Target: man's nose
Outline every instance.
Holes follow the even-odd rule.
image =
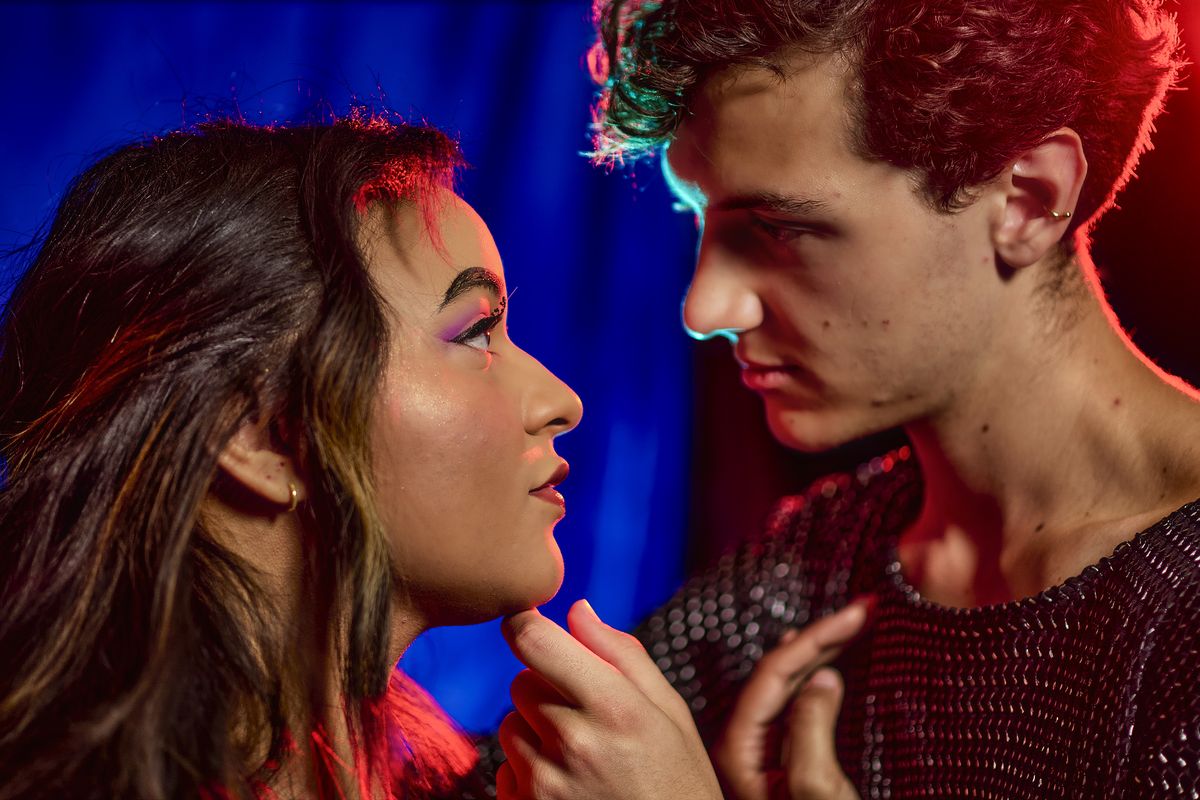
[[[738,333],[758,327],[763,322],[763,310],[759,296],[748,280],[746,273],[706,243],[702,243],[692,281],[684,301],[683,320],[688,333],[696,339],[706,339],[721,335],[734,340]]]

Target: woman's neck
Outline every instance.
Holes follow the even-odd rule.
[[[281,800],[300,800],[319,796],[318,772],[336,774],[345,800],[365,800],[369,797],[388,797],[382,786],[368,787],[363,784],[360,772],[364,765],[365,754],[353,745],[344,697],[344,683],[341,666],[333,659],[321,659],[322,648],[311,631],[299,630],[296,651],[308,653],[307,657],[296,657],[297,665],[305,664],[307,674],[292,678],[296,690],[303,692],[304,686],[323,685],[323,694],[312,703],[323,711],[316,720],[313,714],[306,714],[292,721],[289,730],[305,732],[295,738],[295,747],[271,782],[271,787]],[[392,608],[389,644],[389,663],[393,667],[423,629],[418,616],[397,601]],[[380,779],[388,778],[385,770]]]

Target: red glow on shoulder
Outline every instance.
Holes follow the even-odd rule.
[[[449,793],[462,778],[473,770],[479,757],[472,742],[453,722],[428,693],[398,669],[393,673],[388,690],[382,701],[387,723],[393,786],[404,791],[442,795]]]

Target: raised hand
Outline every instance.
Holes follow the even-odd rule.
[[[712,754],[714,762],[729,793],[735,800],[858,800],[858,796],[837,761],[834,743],[834,730],[844,691],[839,673],[826,666],[867,623],[870,601],[861,598],[847,607],[802,629],[787,632],[776,649],[764,656],[740,694],[731,718]],[[781,760],[768,751],[770,726],[789,708],[786,739],[782,753],[782,769],[772,766]]]
[[[533,610],[506,619],[502,627],[512,651],[528,668],[513,679],[512,694],[516,710],[507,716],[500,727],[500,741],[508,758],[497,775],[500,800],[721,800],[720,787],[687,707],[635,638],[605,625],[585,601],[579,601],[568,612],[569,633]]]

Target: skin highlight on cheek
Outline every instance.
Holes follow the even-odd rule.
[[[394,573],[402,578],[399,603],[429,625],[470,624],[530,607],[551,598],[562,581],[562,557],[552,536],[562,506],[536,495],[561,460],[553,452],[552,437],[573,427],[579,416],[570,391],[507,339],[504,325],[508,308],[502,267],[487,229],[467,205],[451,197],[439,218],[441,248],[410,239],[391,251],[386,239],[374,248],[378,284],[392,313],[392,345],[373,423],[374,457],[380,512],[392,552]],[[549,427],[529,417],[528,408],[547,405]]]

